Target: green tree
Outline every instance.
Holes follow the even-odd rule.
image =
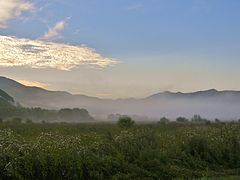
[[[194,115],[192,119],[192,122],[197,123],[205,123],[209,120],[203,118],[199,115]]]
[[[164,117],[162,117],[158,123],[162,124],[166,124],[170,122],[170,120],[168,118]]]
[[[75,109],[64,108],[66,109],[61,109],[58,113],[59,118],[64,121],[77,122],[81,121],[85,121],[94,120],[93,117],[90,116],[88,111],[85,109],[73,108]]]
[[[176,120],[176,122],[183,123],[185,123],[189,121],[187,118],[183,117],[178,117]]]
[[[117,124],[118,124],[119,127],[124,128],[130,128],[134,126],[135,122],[128,116],[122,116],[124,117],[120,117]]]

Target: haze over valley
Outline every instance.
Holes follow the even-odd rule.
[[[113,114],[119,114],[132,116],[136,115],[144,117],[148,117],[151,119],[159,120],[159,118],[165,116],[174,119],[180,116],[190,118],[195,114],[199,114],[206,118],[213,119],[217,118],[222,119],[238,119],[240,116],[240,91],[218,91],[214,89],[189,93],[184,93],[178,92],[176,93],[167,91],[158,93],[141,99],[132,98],[126,99],[105,99],[83,95],[74,95],[67,92],[59,91],[49,91],[41,88],[25,86],[11,79],[0,77],[0,88],[10,94],[20,104],[25,107],[39,107],[47,109],[76,108],[82,108],[86,109],[97,119],[107,119],[108,115]]]

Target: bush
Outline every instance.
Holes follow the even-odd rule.
[[[135,123],[131,118],[127,116],[122,116],[124,117],[120,117],[117,124],[118,124],[119,127],[124,128],[129,128],[133,127]]]
[[[170,122],[171,121],[167,118],[165,117],[162,117],[159,122],[161,124],[166,124]]]
[[[176,122],[183,123],[185,123],[189,121],[187,118],[183,117],[178,117],[176,120]]]

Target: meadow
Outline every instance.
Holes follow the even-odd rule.
[[[77,124],[57,123],[45,123],[41,124],[29,123],[0,123],[0,179],[90,179],[105,179],[169,179],[240,179],[240,123],[236,122],[228,123],[180,123],[172,122],[170,123],[138,123],[131,127],[121,127],[114,123],[81,123]]]

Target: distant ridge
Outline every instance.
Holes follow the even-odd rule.
[[[186,93],[178,92],[173,92],[167,91],[158,93],[148,97],[145,99],[152,98],[160,98],[164,96],[165,97],[179,98],[192,97],[212,97],[229,93],[232,94],[239,94],[240,96],[240,91],[229,90],[219,91],[215,89],[210,89],[206,90],[200,91]]]
[[[138,115],[148,116],[158,118],[162,116],[174,117],[183,116],[190,117],[194,114],[199,114],[208,118],[240,118],[240,91],[230,91],[232,90],[219,91],[215,89],[186,93],[165,91],[140,99],[128,98],[130,99],[102,99],[94,97],[90,97],[85,95],[76,95],[63,91],[50,91],[42,88],[25,86],[11,79],[4,77],[0,77],[0,89],[6,92],[22,105],[29,107],[40,107],[50,109],[58,109],[67,107],[72,108],[76,107],[88,109],[91,114],[98,116],[105,117],[109,114],[117,113],[121,114]]]

